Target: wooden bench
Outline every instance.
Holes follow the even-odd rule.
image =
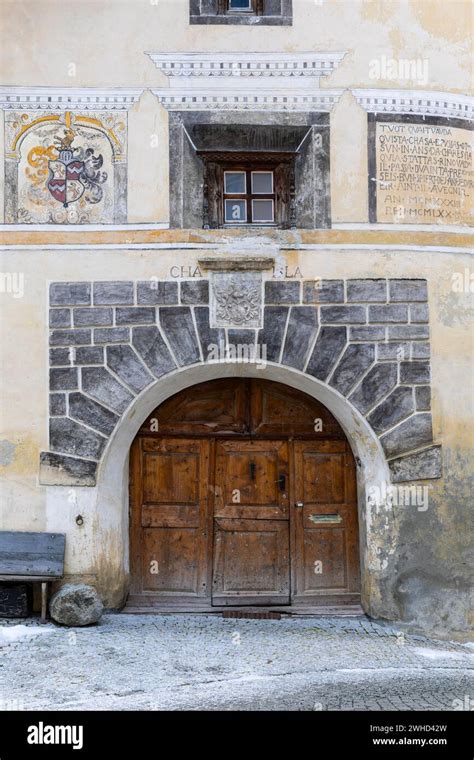
[[[41,622],[46,622],[49,583],[64,576],[65,534],[31,532],[12,532],[0,531],[0,581],[13,582],[41,582]]]

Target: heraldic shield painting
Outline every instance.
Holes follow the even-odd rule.
[[[114,211],[114,196],[113,185],[114,177],[113,152],[109,139],[103,132],[80,125],[76,122],[72,127],[57,123],[40,125],[27,134],[21,145],[21,154],[18,169],[18,223],[88,224],[93,223],[112,223]]]

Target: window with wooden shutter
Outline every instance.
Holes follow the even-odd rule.
[[[296,153],[257,153],[200,151],[198,154],[204,163],[203,228],[250,225],[255,226],[271,226],[283,228],[294,228],[296,224],[295,203],[295,172],[294,168]]]

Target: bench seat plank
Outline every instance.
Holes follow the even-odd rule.
[[[64,570],[65,535],[61,534],[26,532],[0,532],[0,580],[39,580],[47,578],[63,578]]]

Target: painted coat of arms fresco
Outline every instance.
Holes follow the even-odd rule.
[[[71,129],[66,129],[64,137],[55,139],[59,152],[59,159],[49,160],[49,177],[46,185],[55,200],[62,203],[66,209],[70,203],[77,201],[88,190],[86,200],[90,203],[98,203],[102,198],[103,193],[100,185],[107,180],[107,173],[100,171],[104,161],[102,155],[95,157],[93,149],[73,148],[72,144],[75,136]]]
[[[91,223],[113,223],[114,205],[114,175],[113,156],[109,141],[103,132],[76,123],[72,125],[43,124],[26,136],[22,146],[18,175],[18,223],[86,224]]]

